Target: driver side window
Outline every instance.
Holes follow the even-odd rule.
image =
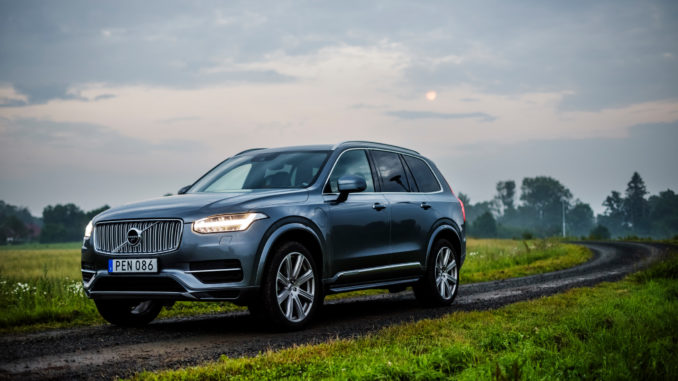
[[[324,191],[327,193],[338,193],[337,180],[343,176],[350,175],[360,176],[365,179],[367,186],[364,192],[374,192],[374,186],[371,171],[366,152],[363,150],[351,150],[343,153],[338,160],[331,174],[326,188]]]

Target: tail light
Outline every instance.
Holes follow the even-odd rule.
[[[455,194],[448,181],[443,177],[443,178],[446,183],[454,196],[456,197],[460,204],[462,212],[463,218],[463,222],[466,222],[465,208],[463,203],[461,199],[455,195]]]

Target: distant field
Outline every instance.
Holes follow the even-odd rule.
[[[93,302],[84,296],[80,275],[80,242],[63,244],[35,244],[0,247],[0,302],[4,306],[0,311],[0,332],[19,331],[104,323],[98,314]],[[563,269],[586,261],[590,256],[590,252],[584,248],[548,240],[519,241],[507,240],[472,240],[468,240],[468,255],[461,274],[461,283],[467,283],[509,278]],[[170,310],[164,309],[159,318],[221,312],[243,308],[229,303],[202,303],[178,302]],[[384,292],[378,289],[360,292],[328,296],[329,299]]]

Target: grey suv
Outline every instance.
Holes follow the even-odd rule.
[[[351,141],[340,144],[247,150],[225,160],[178,194],[112,208],[96,216],[87,226],[82,247],[82,275],[86,294],[93,299],[101,315],[109,322],[120,325],[141,325],[151,322],[164,306],[179,300],[198,301],[228,301],[248,306],[251,312],[264,317],[281,329],[299,329],[309,322],[327,294],[372,288],[399,290],[412,285],[417,298],[425,305],[438,306],[452,303],[458,290],[459,270],[464,261],[466,248],[464,208],[434,164],[413,150],[379,143]]]

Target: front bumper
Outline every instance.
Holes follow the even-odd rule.
[[[95,250],[93,238],[85,240],[82,247],[82,269],[84,290],[88,297],[98,299],[152,299],[206,301],[229,301],[239,304],[245,304],[257,297],[259,288],[255,283],[258,260],[259,244],[268,226],[264,221],[256,221],[247,231],[210,234],[199,234],[192,231],[190,223],[184,223],[181,243],[178,249],[170,253],[158,254],[105,254]],[[123,258],[157,258],[159,272],[151,274],[112,274],[108,272],[108,260]],[[218,276],[224,274],[223,279]]]

